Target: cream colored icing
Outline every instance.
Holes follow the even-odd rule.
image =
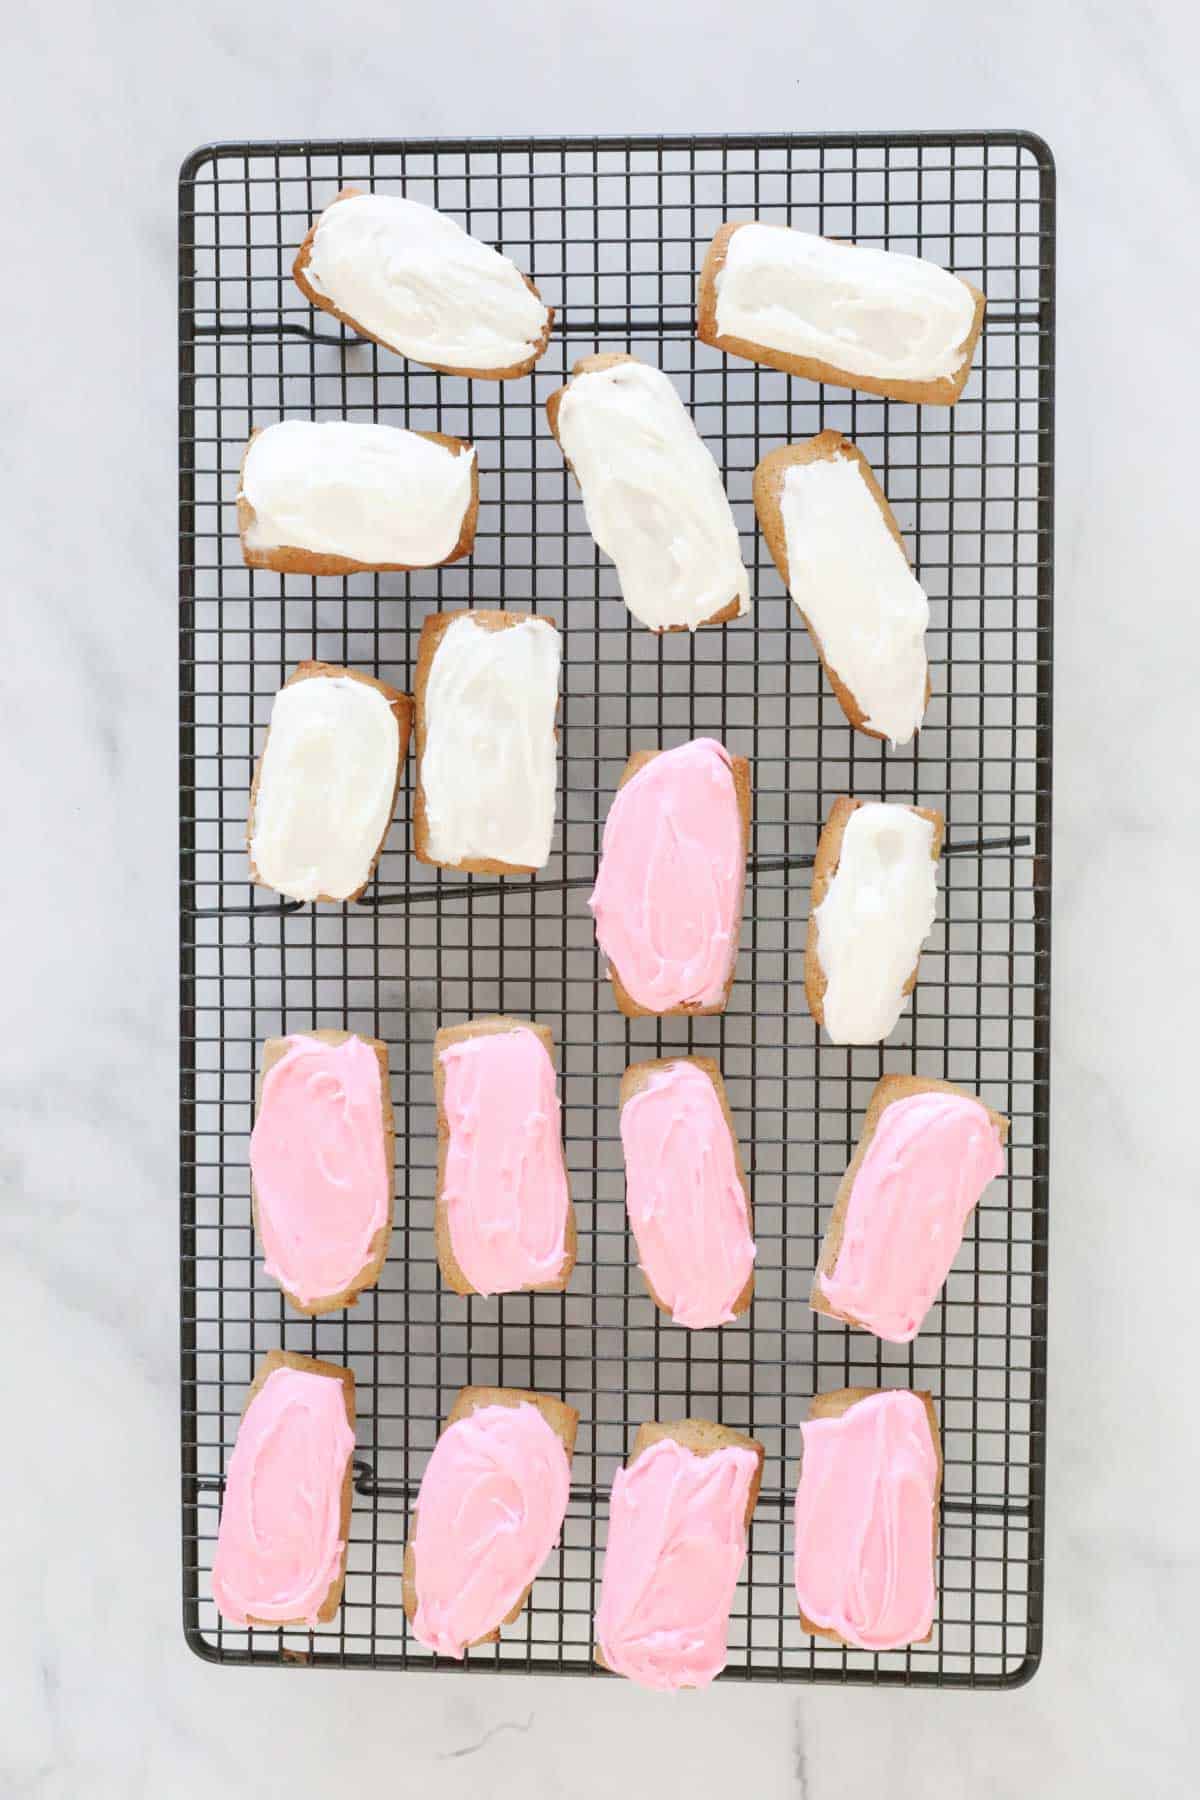
[[[880,1043],[894,1029],[904,1005],[904,989],[934,922],[936,907],[936,865],[932,856],[933,824],[909,807],[891,803],[867,803],[849,816],[842,838],[837,869],[820,905],[815,909],[817,958],[827,983],[823,1000],[824,1026],[830,1038],[839,1045]]]
[[[897,252],[845,244],[801,231],[754,221],[739,227],[729,238],[724,265],[716,277],[716,320],[718,336],[735,337],[789,355],[822,361],[849,374],[884,380],[931,381],[954,376],[961,368],[975,313],[975,298],[965,282],[934,263]]]
[[[421,700],[425,728],[420,771],[427,822],[429,855],[436,862],[449,865],[486,858],[529,868],[541,868],[549,858],[554,825],[557,778],[556,716],[560,659],[560,635],[549,621],[531,616],[509,629],[489,630],[467,613],[453,620],[436,647]]]
[[[310,286],[362,329],[400,354],[429,365],[472,371],[498,371],[532,359],[547,325],[547,309],[509,258],[467,233],[448,215],[406,197],[366,193],[330,204],[319,217],[305,274]]]
[[[590,530],[598,545],[615,561],[625,602],[633,616],[656,632],[677,626],[693,630],[736,600],[739,614],[749,607],[749,588],[738,532],[717,466],[667,374],[642,362],[627,361],[574,375],[563,396],[557,420],[558,438],[579,482]]]
[[[264,428],[250,443],[242,469],[241,492],[255,514],[244,536],[248,549],[290,548],[342,557],[370,566],[428,567],[444,562],[456,548],[472,496],[473,447],[460,453],[419,433],[382,425],[339,420],[318,422],[288,419]]]
[[[910,741],[924,715],[928,675],[924,638],[929,619],[929,605],[855,460],[845,455],[787,466],[780,499],[791,594],[819,640],[824,659],[856,699],[868,726],[899,746]]]
[[[250,856],[262,882],[296,900],[345,899],[363,887],[392,816],[400,750],[399,725],[388,700],[375,686],[343,676],[316,676],[289,683],[275,695],[251,824]]]

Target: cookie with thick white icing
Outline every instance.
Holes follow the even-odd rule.
[[[344,575],[358,572],[407,571],[451,563],[468,554],[473,545],[478,508],[478,472],[474,449],[468,442],[439,433],[410,431],[371,423],[287,419],[253,432],[243,455],[237,504],[243,559],[249,567],[313,575]]]
[[[962,278],[925,259],[873,247],[859,246],[756,220],[726,222],[713,236],[699,280],[697,336],[719,350],[810,379],[915,403],[954,404],[965,385],[983,323],[985,296]]]
[[[247,839],[252,880],[292,899],[334,903],[357,899],[371,879],[392,819],[412,723],[413,703],[408,696],[361,672],[319,662],[301,663],[275,698],[269,727],[251,787]]]
[[[798,608],[842,709],[854,728],[898,746],[909,742],[921,724],[931,688],[924,638],[929,619],[928,601],[911,569],[898,523],[864,455],[837,431],[826,431],[805,443],[780,447],[764,457],[755,470],[753,489],[757,516],[778,570]]]
[[[530,279],[496,248],[469,235],[451,216],[408,197],[368,193],[347,186],[320,214],[303,240],[293,266],[295,283],[313,305],[330,313],[361,336],[441,372],[483,379],[505,379],[528,374],[546,350],[554,315]]]
[[[836,1044],[879,1044],[891,1033],[917,980],[920,952],[936,915],[936,867],[941,851],[945,820],[936,810],[840,797],[834,803],[819,840],[814,868],[805,955],[805,988],[811,1014]]]
[[[551,853],[557,798],[557,740],[555,724],[559,695],[560,637],[555,625],[539,615],[483,610],[431,615],[421,630],[415,681],[417,784],[414,817],[414,854],[424,862],[474,873],[530,873],[544,866]]]

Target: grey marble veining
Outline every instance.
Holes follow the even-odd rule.
[[[1187,732],[1198,647],[1193,534],[1197,145],[1193,93],[1198,24],[1188,4],[1010,4],[980,12],[931,0],[888,11],[862,0],[812,14],[768,0],[739,29],[714,5],[513,7],[502,23],[352,0],[333,13],[308,5],[103,8],[71,1],[9,24],[12,256],[4,284],[6,606],[0,739],[8,868],[4,905],[7,1015],[0,1092],[6,1398],[18,1432],[3,1463],[2,1791],[39,1796],[295,1795],[397,1789],[456,1795],[597,1796],[688,1780],[694,1793],[852,1797],[1185,1794],[1195,1791],[1196,1434],[1190,1398],[1192,1274],[1200,1244],[1189,1006],[1200,982],[1196,782]],[[182,1647],[178,1593],[176,1198],[174,172],[192,145],[214,137],[582,130],[818,129],[993,124],[1038,129],[1057,153],[1060,181],[1054,1109],[1046,1660],[1031,1687],[1007,1696],[734,1688],[667,1701],[612,1683],[223,1671],[199,1665]]]

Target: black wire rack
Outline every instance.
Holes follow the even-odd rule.
[[[705,1414],[764,1441],[765,1477],[731,1623],[728,1678],[999,1688],[1027,1680],[1041,1657],[1044,1529],[1052,629],[1054,171],[1046,146],[1025,132],[937,135],[219,144],[189,156],[180,183],[181,1206],[183,1618],[189,1645],[219,1663],[431,1667],[403,1617],[400,1568],[409,1512],[440,1422],[465,1382],[530,1387],[566,1397],[582,1414],[565,1533],[517,1623],[467,1668],[589,1674],[611,1480],[644,1419]],[[536,878],[468,880],[419,866],[410,856],[411,768],[374,882],[357,904],[313,909],[251,887],[244,840],[248,788],[275,691],[302,658],[350,664],[406,688],[429,610],[478,605],[532,607],[563,631],[559,820],[551,864]],[[706,244],[723,219],[752,216],[932,257],[980,285],[990,301],[976,364],[957,407],[917,407],[834,391],[720,355],[694,338],[694,283]],[[743,945],[728,1010],[721,1017],[624,1020],[609,996],[586,905],[607,806],[629,753],[710,733],[753,761],[754,827]],[[581,354],[627,348],[668,371],[723,469],[752,577],[753,612],[728,627],[656,637],[631,622],[544,420],[544,401]],[[247,1160],[256,1066],[268,1036],[319,1026],[352,1028],[388,1042],[397,1135],[396,1227],[380,1284],[349,1311],[312,1321],[290,1311],[255,1253]],[[854,1384],[931,1389],[946,1451],[937,1620],[930,1642],[881,1656],[840,1649],[801,1631],[791,1581],[791,1514],[802,1423],[813,1392]],[[853,437],[885,484],[931,603],[932,702],[917,745],[895,752],[849,729],[754,524],[751,472],[765,450],[831,426]],[[435,1121],[431,1056],[437,1026],[497,1011],[536,1019],[554,1030],[580,1247],[567,1293],[460,1299],[440,1286],[434,1247]],[[890,1346],[810,1312],[806,1300],[820,1242],[874,1082],[886,1070],[956,1079],[1012,1119],[1007,1174],[983,1196],[940,1301],[912,1346]],[[373,419],[468,437],[478,448],[481,507],[474,556],[452,568],[406,576],[282,577],[242,566],[234,505],[240,456],[250,430],[284,415]],[[447,210],[530,272],[558,313],[549,349],[531,378],[492,384],[436,374],[356,338],[305,304],[289,273],[308,223],[345,183],[407,194]],[[334,1624],[315,1630],[233,1629],[218,1618],[209,1589],[224,1471],[256,1362],[275,1345],[350,1365],[358,1380],[355,1491],[344,1602]],[[722,1330],[691,1333],[666,1322],[645,1293],[626,1228],[616,1091],[628,1061],[695,1050],[719,1059],[753,1186],[758,1261],[752,1309]],[[834,1048],[815,1031],[802,992],[809,873],[821,820],[839,793],[938,805],[949,821],[938,918],[911,1006],[883,1048]]]

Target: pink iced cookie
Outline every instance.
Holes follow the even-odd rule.
[[[614,1478],[601,1597],[595,1621],[599,1658],[607,1668],[651,1689],[705,1688],[726,1665],[729,1612],[745,1553],[749,1522],[757,1496],[763,1458],[762,1447],[753,1440],[704,1421],[687,1420],[673,1426],[642,1426],[629,1462]]]
[[[560,1537],[569,1494],[569,1474],[578,1414],[559,1401],[514,1390],[464,1388],[434,1448],[421,1483],[404,1569],[404,1607],[417,1640],[439,1654],[461,1660],[468,1647],[496,1637],[501,1624],[516,1616],[537,1573]]]
[[[213,1597],[222,1616],[232,1624],[315,1624],[330,1620],[340,1603],[351,1503],[351,1462],[354,1446],[354,1382],[350,1370],[275,1350],[262,1363],[241,1420],[227,1471],[212,1577]]]
[[[678,1324],[692,1328],[713,1327],[729,1321],[749,1306],[753,1288],[754,1245],[747,1188],[734,1135],[726,1111],[720,1072],[709,1059],[685,1059],[631,1065],[622,1081],[620,1125],[627,1175],[626,1201],[641,1265],[655,1300]]]
[[[261,1089],[249,1153],[257,1227],[264,1251],[264,1267],[301,1311],[317,1313],[351,1304],[362,1290],[376,1281],[386,1253],[392,1213],[392,1115],[385,1082],[386,1056],[382,1045],[340,1031],[270,1039],[265,1046]]]
[[[607,960],[619,1006],[625,1014],[716,1013],[724,1009],[737,955],[750,820],[749,765],[711,738],[698,738],[668,751],[634,755],[610,808],[604,830],[601,861],[589,904],[594,915],[597,941]]]
[[[947,1277],[971,1213],[988,1183],[1004,1170],[1003,1142],[1008,1123],[971,1096],[944,1083],[905,1076],[884,1076],[869,1104],[862,1140],[841,1186],[813,1286],[813,1307],[859,1325],[892,1342],[909,1342],[915,1337]]]
[[[439,1175],[435,1226],[439,1258],[445,1280],[456,1292],[486,1295],[537,1288],[565,1288],[575,1262],[576,1238],[564,1153],[550,1033],[543,1028],[500,1017],[439,1030],[435,1046],[435,1083],[439,1120]]]
[[[929,1397],[907,1391],[844,1390],[815,1398],[802,1431],[803,1451],[795,1509],[795,1585],[803,1628],[870,1651],[897,1648],[929,1637],[935,1609],[934,1553],[941,1474],[940,1444]]]

